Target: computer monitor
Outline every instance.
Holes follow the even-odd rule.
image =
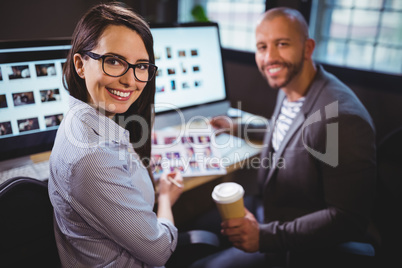
[[[53,145],[58,126],[68,109],[69,92],[65,89],[62,83],[62,68],[71,45],[71,40],[67,39],[34,41],[0,41],[0,161],[28,156],[37,153],[51,150]],[[182,123],[194,116],[211,116],[223,113],[230,107],[226,91],[218,27],[216,23],[203,23],[198,24],[153,25],[151,29],[154,39],[154,47],[156,58],[156,64],[159,68],[156,80],[156,91],[155,103],[156,114],[155,129]]]
[[[62,65],[65,61],[68,52],[70,48],[70,40],[65,39],[61,40],[21,41],[0,41],[0,160],[4,160],[28,155],[49,150],[52,148],[58,126],[68,108],[68,93],[62,85]]]
[[[226,89],[225,78],[218,25],[213,22],[203,23],[171,24],[167,25],[150,25],[154,40],[155,62],[158,67],[156,82],[155,109],[156,113],[155,129],[184,123],[193,117],[206,116],[204,117],[214,116],[225,113],[230,106]]]

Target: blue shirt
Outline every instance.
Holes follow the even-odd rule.
[[[177,241],[177,229],[170,220],[157,217],[153,210],[155,199],[154,189],[146,168],[142,164],[129,141],[129,132],[89,105],[70,96],[70,109],[60,125],[50,159],[49,195],[54,208],[56,240],[63,267],[147,267],[164,265],[176,247]]]

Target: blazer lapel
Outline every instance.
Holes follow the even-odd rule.
[[[317,72],[315,77],[306,95],[305,101],[299,113],[294,120],[288,131],[285,136],[278,150],[275,155],[275,158],[278,159],[282,156],[287,145],[290,140],[296,132],[302,125],[308,116],[317,99],[325,85],[325,77],[326,73],[320,65],[317,65]],[[265,169],[265,176],[264,187],[268,184],[274,173],[277,168],[277,160],[272,164],[270,169]],[[283,99],[285,98],[285,94],[281,91],[279,92],[282,93],[282,98],[277,100],[277,105],[275,110],[274,119],[278,118]],[[268,153],[272,151],[272,142],[271,144],[273,130],[275,127],[276,121],[273,121],[272,125],[272,129],[268,142],[269,144],[268,149],[269,149]]]
[[[277,100],[277,104],[275,108],[271,122],[271,128],[264,142],[268,144],[268,150],[265,151],[265,155],[263,156],[267,156],[272,150],[272,144],[271,142],[275,126],[278,116],[279,116],[283,101],[284,100],[286,96],[283,92],[284,91],[280,91],[278,94]]]
[[[283,105],[281,105],[285,97],[286,97],[283,91],[279,91],[277,97],[276,105],[273,114],[271,118],[269,128],[270,126],[270,128],[265,137],[264,140],[263,145],[267,145],[265,150],[262,151],[261,156],[261,161],[264,161],[264,159],[268,159],[272,159],[272,156],[270,155],[272,151],[272,143],[271,143],[273,132],[276,122],[276,120],[280,112],[281,106]],[[259,185],[263,185],[266,179],[268,174],[269,168],[260,168],[258,174]],[[271,164],[271,160],[270,161]]]
[[[273,164],[269,170],[266,181],[265,180],[265,185],[267,185],[278,166],[277,164],[278,160],[283,154],[286,147],[288,143],[291,138],[302,125],[305,119],[305,117],[301,110],[294,120],[279,147],[277,152],[275,154],[275,159],[273,163]]]

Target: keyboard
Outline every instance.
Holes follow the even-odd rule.
[[[215,145],[213,141],[211,144],[216,147],[216,148],[220,153],[220,158],[225,158],[229,161],[225,161],[221,162],[226,166],[229,166],[235,163],[254,156],[259,154],[261,151],[261,146],[254,145],[245,141],[246,140],[224,133],[223,133],[215,137]]]
[[[14,178],[12,177],[24,176],[29,177],[40,180],[47,180],[49,177],[49,161],[42,161],[42,162],[25,165],[0,172],[0,184],[9,179]]]

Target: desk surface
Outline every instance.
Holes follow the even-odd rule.
[[[47,151],[49,152],[45,152],[36,154],[30,156],[31,160],[33,163],[37,163],[45,161],[48,161],[50,157],[51,151]]]

